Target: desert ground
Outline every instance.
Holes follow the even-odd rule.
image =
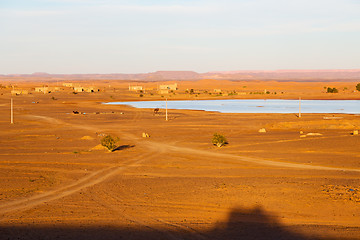
[[[160,95],[155,90],[160,82],[131,82],[131,85],[144,85],[144,92],[129,91],[129,81],[72,81],[75,85],[96,86],[100,91],[74,93],[73,89],[62,85],[65,81],[20,81],[3,80],[0,93],[0,239],[289,239],[360,239],[360,135],[350,134],[355,130],[360,130],[360,116],[347,114],[303,114],[301,118],[294,114],[229,114],[201,111],[169,110],[169,120],[165,122],[165,110],[161,108],[157,115],[152,109],[138,109],[127,106],[103,105],[102,102],[117,101],[176,99],[270,98],[293,99],[360,99],[360,92],[354,91],[357,82],[322,82],[224,81],[206,80],[177,82],[179,90]],[[100,140],[108,134],[119,137],[118,148],[112,153],[100,146]],[[211,143],[214,132],[225,135],[229,144],[219,149]],[[50,93],[35,92],[34,87],[59,87]],[[14,123],[10,124],[10,98],[14,103]],[[13,89],[28,90],[30,94],[10,95]],[[336,87],[340,93],[326,93],[326,87]],[[148,133],[150,137],[144,139],[141,133]],[[221,89],[222,94],[215,93],[213,89]],[[260,128],[266,128],[265,133],[258,132]]]

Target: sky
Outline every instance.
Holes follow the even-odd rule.
[[[360,69],[360,0],[163,0],[0,0],[0,74],[18,74],[40,72],[68,74],[75,73],[143,73],[161,70],[189,70],[201,73],[211,71],[293,69]]]

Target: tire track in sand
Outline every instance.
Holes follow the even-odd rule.
[[[228,159],[238,161],[247,162],[252,164],[272,166],[286,168],[292,168],[312,170],[340,171],[353,172],[360,172],[360,169],[352,168],[331,167],[316,165],[309,165],[298,163],[284,162],[268,160],[257,158],[240,156],[232,154],[222,153],[218,153],[210,151],[189,148],[185,147],[181,147],[157,142],[151,142],[149,141],[143,145],[147,146],[150,149],[158,149],[156,150],[162,149],[162,151],[169,151],[178,152],[184,154],[200,155],[204,156],[221,158],[224,159]]]
[[[106,208],[111,210],[117,218],[121,218],[149,229],[163,235],[168,239],[179,240],[184,238],[179,233],[183,231],[190,233],[198,239],[206,240],[208,237],[187,225],[183,225],[167,221],[161,218],[155,217],[150,214],[146,214],[145,212],[141,212],[141,216],[130,215],[125,213],[126,208],[131,208],[132,206],[127,204],[123,197],[125,194],[121,194],[122,197],[116,195],[108,191],[101,189],[100,188],[101,194],[99,195],[107,197],[101,197],[95,196],[93,200],[98,204]]]
[[[100,183],[106,180],[115,175],[121,171],[132,166],[140,163],[146,160],[150,159],[154,156],[152,152],[138,156],[135,160],[132,160],[125,162],[120,166],[113,166],[102,169],[92,173],[66,186],[43,193],[26,198],[0,204],[0,214],[5,214],[11,212],[32,208],[47,202],[55,200],[68,196],[77,192],[83,189]]]
[[[167,152],[171,151],[186,154],[186,153],[211,157],[218,157],[226,159],[230,159],[240,161],[256,164],[288,168],[292,168],[312,170],[342,171],[353,172],[360,172],[360,169],[351,168],[331,167],[315,165],[309,165],[298,163],[284,162],[268,160],[257,158],[240,156],[232,154],[220,153],[198,149],[194,149],[186,147],[181,147],[163,143],[151,141],[147,141],[146,143],[142,142],[140,144],[156,152],[162,151],[163,152]],[[33,117],[38,118],[49,121],[55,120],[57,124],[58,123],[67,124],[60,120],[49,117],[44,116],[28,115],[29,117]],[[70,124],[71,126],[88,130],[95,130],[95,128],[89,126]],[[132,134],[128,134],[122,133],[128,138],[134,140],[139,144],[139,138]],[[141,118],[142,114],[138,113],[134,116],[134,120]]]

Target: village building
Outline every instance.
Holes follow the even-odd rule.
[[[28,90],[12,90],[11,93],[13,95],[24,95],[28,94]]]
[[[82,87],[78,87],[80,86],[76,87],[73,88],[74,92],[84,92],[84,88]]]
[[[65,87],[73,87],[73,83],[63,83],[62,85]]]
[[[82,89],[86,92],[92,93],[93,92],[98,92],[101,90],[99,88],[93,87],[86,87]]]
[[[163,85],[159,85],[159,90],[175,90],[179,89],[177,87],[177,83],[173,84],[169,84]]]
[[[129,84],[129,91],[142,91],[143,90],[143,86],[130,86]]]
[[[167,89],[160,89],[159,91],[158,89],[158,94],[169,94],[169,90]]]
[[[51,89],[50,91],[49,87],[36,87],[35,90],[35,92],[41,92],[45,94],[47,93],[51,93]]]

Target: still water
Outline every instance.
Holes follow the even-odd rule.
[[[266,100],[262,99],[252,99],[250,100],[195,100],[173,101],[168,101],[168,109],[177,109],[196,110],[215,111],[225,113],[299,113],[299,100],[290,100],[270,99]],[[335,113],[356,114],[360,114],[360,100],[301,100],[301,113]],[[165,101],[137,101],[135,102],[110,102],[104,104],[129,105],[138,108],[166,108]]]

